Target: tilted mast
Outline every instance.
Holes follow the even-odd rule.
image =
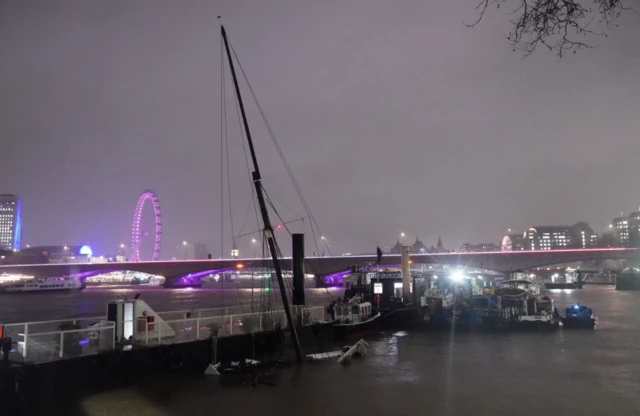
[[[221,32],[231,72],[245,131],[248,144],[250,151],[254,169],[252,173],[252,178],[255,188],[264,227],[263,232],[268,244],[274,267],[276,274],[288,325],[298,361],[302,362],[302,354],[297,334],[288,301],[280,263],[278,257],[276,241],[264,197],[263,190],[261,183],[261,176],[254,147],[240,90],[229,44],[225,28],[221,24]]]

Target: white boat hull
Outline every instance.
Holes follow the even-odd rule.
[[[52,277],[48,278],[40,278],[4,284],[0,285],[0,294],[37,293],[68,291],[81,291],[86,287],[85,283],[79,279],[68,277]]]

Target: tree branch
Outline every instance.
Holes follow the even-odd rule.
[[[464,23],[468,27],[474,27],[481,22],[490,4],[495,4],[497,9],[503,4],[513,4],[511,22],[513,26],[507,37],[514,50],[522,50],[527,57],[539,47],[543,47],[555,52],[560,57],[569,52],[576,53],[577,50],[596,47],[586,39],[591,36],[607,36],[606,33],[598,32],[591,28],[593,22],[603,23],[607,30],[611,29],[613,22],[625,11],[635,11],[628,4],[631,0],[481,0],[475,8],[480,11],[477,20],[470,24]]]

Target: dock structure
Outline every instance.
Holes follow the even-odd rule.
[[[117,301],[109,303],[107,316],[33,322],[4,324],[4,337],[12,339],[12,347],[9,353],[9,361],[13,364],[33,364],[102,353],[116,350],[122,343],[136,349],[161,345],[171,345],[209,339],[213,337],[221,338],[245,334],[253,334],[287,327],[287,321],[283,310],[272,310],[260,312],[247,313],[236,307],[156,312],[144,301],[139,299],[128,301]],[[324,321],[324,306],[312,307],[296,306],[292,308],[298,324],[307,325]]]

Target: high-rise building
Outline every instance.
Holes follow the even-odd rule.
[[[577,240],[577,244],[575,244],[575,248],[592,248],[597,246],[598,242],[598,236],[589,225],[585,222],[578,222],[572,227],[574,236]]]
[[[613,233],[616,240],[617,245],[623,247],[628,247],[630,238],[629,227],[629,217],[618,217],[613,219],[612,223],[613,229]]]
[[[19,250],[21,247],[22,225],[21,220],[21,199],[15,195],[3,194],[0,197],[0,249],[9,250]]]
[[[629,215],[629,247],[640,247],[640,212],[634,212]]]

